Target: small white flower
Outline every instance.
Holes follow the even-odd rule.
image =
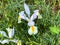
[[[29,30],[28,31],[29,36],[30,35],[37,34],[38,32],[38,30],[36,26],[31,26]]]
[[[9,28],[8,28],[5,29],[9,32],[8,33],[9,38],[12,38],[14,35],[14,27],[13,29]]]

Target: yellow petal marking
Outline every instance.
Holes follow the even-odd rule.
[[[31,27],[32,31],[33,33],[35,29],[35,27],[34,26]]]

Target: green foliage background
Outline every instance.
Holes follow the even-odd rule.
[[[52,33],[55,31],[56,32],[56,30],[55,29],[56,27],[60,28],[60,5],[60,0],[26,0],[25,2],[29,5],[31,12],[32,15],[33,11],[33,10],[38,9],[40,10],[40,16],[41,14],[43,18],[41,19],[36,19],[35,21],[37,28],[38,26],[38,32],[39,30],[38,34],[30,36],[27,31],[28,31],[28,27],[29,28],[26,21],[22,20],[22,23],[19,24],[17,23],[19,14],[20,11],[24,10],[23,3],[24,5],[24,0],[0,0],[0,30],[2,30],[6,31],[7,26],[8,27],[12,28],[13,25],[15,28],[15,33],[14,38],[19,39],[22,41],[22,45],[60,45],[60,30],[59,28],[59,32],[58,30],[57,33],[56,33]],[[16,44],[11,42],[8,44],[3,44],[6,45],[16,45]],[[49,29],[51,28],[49,27],[53,27],[56,26],[55,28],[53,29]],[[52,32],[50,31],[51,30],[52,30]],[[2,39],[4,39],[3,37]],[[1,43],[0,45],[2,45]]]

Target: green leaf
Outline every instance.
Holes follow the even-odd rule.
[[[59,34],[60,30],[58,27],[54,26],[55,27],[50,27],[50,30],[52,34]]]
[[[2,33],[1,35],[0,33],[0,38],[3,37]]]

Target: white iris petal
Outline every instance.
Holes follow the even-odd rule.
[[[28,29],[28,34],[31,35],[39,33],[38,32],[38,30],[36,26],[34,26],[34,30],[32,32],[32,27],[30,27],[29,31]]]
[[[25,20],[28,21],[29,20],[27,16],[26,18],[26,14],[25,16],[24,11],[21,11],[19,14],[20,18]]]
[[[4,31],[0,31],[0,34],[2,34],[2,36],[7,37],[7,35]]]
[[[2,44],[9,43],[9,40],[7,39],[1,41]]]
[[[28,24],[28,26],[32,26],[35,25],[34,21],[29,21]]]
[[[30,16],[30,11],[28,6],[25,2],[24,5],[24,7],[25,11],[28,16],[29,18]]]
[[[19,13],[20,18],[24,19],[24,11],[22,11],[20,12]]]
[[[34,12],[38,17],[38,19],[42,19],[42,17],[39,13],[39,10],[34,10]]]
[[[32,21],[36,19],[38,15],[35,14],[37,13],[33,13],[30,19],[31,21],[32,19]]]
[[[39,10],[34,10],[34,13],[39,12]]]
[[[35,29],[34,34],[37,34],[38,32],[38,30],[36,26]]]

